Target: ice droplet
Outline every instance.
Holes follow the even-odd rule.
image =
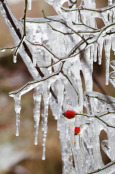
[[[17,63],[17,55],[14,54],[13,57],[13,62],[16,63]]]

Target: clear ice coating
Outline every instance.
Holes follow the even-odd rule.
[[[21,106],[21,96],[17,94],[18,95],[13,96],[15,101],[15,105],[16,119],[16,136],[19,136],[20,120],[20,116]]]
[[[42,113],[42,122],[41,120],[42,124],[41,127],[42,125],[42,138],[43,136],[42,141],[43,151],[42,160],[45,160],[45,149],[46,139],[48,126],[47,125],[48,119],[48,115],[49,101],[49,93],[50,83],[48,82],[44,82],[42,89],[43,100]]]
[[[34,144],[38,145],[38,138],[39,124],[41,120],[43,154],[41,159],[45,160],[45,150],[48,127],[48,109],[50,108],[55,120],[57,120],[57,127],[61,144],[61,150],[63,165],[62,173],[66,174],[70,173],[75,174],[90,174],[94,173],[103,174],[115,174],[115,113],[115,98],[93,91],[93,79],[92,75],[94,62],[98,62],[100,66],[103,62],[103,56],[102,51],[104,50],[105,54],[106,74],[106,86],[110,81],[114,88],[115,86],[115,60],[110,61],[110,53],[111,49],[115,52],[115,0],[108,0],[108,6],[100,9],[96,9],[96,4],[95,0],[82,0],[79,8],[76,8],[77,0],[46,0],[46,2],[53,6],[58,15],[56,16],[41,18],[26,18],[26,29],[27,33],[22,43],[21,39],[23,36],[23,20],[18,21],[11,11],[5,0],[4,1],[0,0],[0,11],[10,31],[16,46],[21,43],[20,49],[18,51],[27,67],[34,80],[26,84],[21,88],[8,94],[15,99],[16,122],[16,135],[19,136],[21,103],[21,96],[34,89],[33,99],[34,103],[33,115],[34,117],[35,137]],[[73,110],[78,114],[72,119],[67,119],[63,114],[68,110]],[[104,23],[104,27],[100,29],[97,27],[96,18],[101,18]],[[103,151],[110,160],[111,162],[107,164],[104,164],[101,151]],[[107,138],[100,141],[100,136],[102,131],[105,131]],[[80,133],[74,136],[74,127],[80,127]],[[28,0],[28,9],[31,10],[31,0]],[[64,2],[67,2],[69,6],[68,8],[63,7]],[[83,114],[83,107],[85,107],[87,114]],[[109,65],[114,70],[109,73]],[[7,18],[7,10],[10,17],[11,18]],[[14,63],[16,62],[16,58],[14,54]],[[2,53],[5,49],[1,49]]]
[[[31,10],[32,6],[32,0],[28,0],[28,10]]]
[[[17,63],[17,55],[13,55],[13,62],[16,63]]]
[[[40,113],[41,99],[41,94],[39,92],[39,88],[37,87],[36,86],[33,97],[34,101],[34,109],[33,113],[34,117],[35,125],[34,124],[35,130],[35,135],[34,144],[37,145],[38,143],[38,133],[40,118]]]

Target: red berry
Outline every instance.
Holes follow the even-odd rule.
[[[80,134],[80,127],[75,127],[74,129],[74,133],[76,136],[79,132]]]
[[[75,112],[72,110],[67,110],[65,114],[65,117],[69,119],[76,117],[75,116]]]

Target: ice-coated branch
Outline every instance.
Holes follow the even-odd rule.
[[[87,36],[87,33],[91,34],[94,33],[100,33],[97,35],[97,39],[95,40],[96,42],[103,33],[106,37],[106,34],[111,35],[115,33],[113,32],[109,32],[108,34],[108,30],[112,31],[110,30],[114,28],[112,27],[115,26],[115,23],[109,24],[108,25],[103,27],[104,28],[98,29],[94,28],[87,25],[82,22],[83,23],[78,23],[78,24],[74,22],[71,23],[74,25],[79,25],[77,26],[81,25],[93,30],[94,31],[88,30],[84,30],[86,31],[79,30],[75,31],[72,27],[71,25],[71,27],[69,26],[65,23],[61,21],[55,20],[45,16],[43,17],[51,21],[54,21],[60,23],[64,25],[72,31],[74,33],[68,33],[68,35],[71,34],[75,33],[76,34],[79,36],[85,41],[85,38],[84,40],[85,36],[85,32]],[[54,30],[63,34],[65,35],[67,34],[61,31],[56,29],[50,25],[50,27]],[[79,33],[80,33],[84,34],[84,37],[81,36]]]
[[[101,117],[105,116],[109,114],[115,114],[115,112],[112,112],[108,110],[108,112],[100,115],[98,116]]]
[[[54,57],[59,60],[61,59],[55,55],[50,49],[49,51],[49,48],[43,44],[35,43],[32,42],[26,39],[30,44],[34,46],[38,46],[42,47],[46,50]]]
[[[104,114],[97,116],[99,115],[92,115],[82,114],[78,114],[78,113],[75,115],[79,115],[84,116],[90,118],[95,118],[101,121],[102,122],[107,126],[113,128],[115,128],[115,126],[109,125],[107,122],[100,118],[101,117],[107,115],[111,113],[115,113],[115,112],[110,112],[105,114]]]
[[[61,72],[62,66],[61,66],[57,72],[51,73],[53,74],[46,76],[48,77],[43,77],[42,79],[35,81],[29,82],[22,87],[20,89],[13,92],[11,92],[10,91],[9,96],[14,97],[12,96],[19,94],[17,95],[22,95],[30,91],[36,87],[37,87],[39,83],[43,82],[55,76],[56,76]]]
[[[28,0],[25,0],[25,4],[24,15],[24,23],[23,36],[21,40],[20,39],[20,43],[19,43],[13,56],[14,60],[14,64],[15,63],[17,62],[16,58],[17,60],[17,55],[20,48],[25,38],[26,34],[26,20],[27,10]]]
[[[114,165],[115,163],[115,162],[110,162],[112,163],[108,164],[104,167],[96,170],[92,172],[86,174],[92,174],[97,173],[110,167]]]
[[[111,100],[109,96],[106,96],[106,99],[104,99],[98,96],[91,96],[89,97],[94,98],[102,101],[107,103],[108,104],[113,105],[111,104],[115,104],[115,102]],[[88,94],[85,94],[85,96],[88,96]]]
[[[66,33],[56,29],[56,28],[53,27],[49,24],[48,24],[52,29],[53,30],[60,33],[64,35],[71,35],[75,33],[72,32],[66,32]]]
[[[69,82],[72,86],[76,93],[78,97],[78,104],[79,102],[79,95],[76,89],[69,78],[66,74],[65,75],[62,69],[61,72],[63,75]]]
[[[4,48],[0,50],[2,52],[3,52],[9,49],[13,50],[16,49],[16,50],[14,54],[14,62],[16,62],[17,53],[19,52],[24,62],[28,68],[29,71],[33,78],[37,80],[39,77],[39,76],[43,77],[44,75],[43,73],[37,65],[37,68],[33,66],[32,59],[32,55],[27,43],[25,39],[26,35],[26,17],[27,13],[28,1],[26,0],[25,1],[24,17],[23,18],[24,22],[24,27],[22,30],[22,25],[20,23],[15,17],[12,12],[7,3],[6,0],[1,0],[0,3],[0,7],[1,11],[0,11],[13,37],[15,42],[16,46],[11,48]],[[54,97],[54,93],[52,89],[51,92]],[[21,47],[22,46],[21,52],[19,48]]]
[[[13,55],[13,62],[16,63],[17,61],[17,55],[20,48],[24,40],[25,36],[23,36],[19,44],[18,45],[17,47],[16,45],[16,49],[14,54]]]
[[[79,7],[74,9],[70,9],[62,7],[60,8],[66,12],[77,11],[82,11],[80,12],[85,11],[93,12],[102,13],[108,11],[109,11],[114,8],[115,8],[115,3],[114,3],[110,6],[109,6],[102,8],[97,9],[93,8],[95,9],[91,8],[87,8],[82,6],[82,5]]]
[[[99,38],[103,33],[105,34],[105,37],[107,33],[109,32],[107,31],[108,29],[111,30],[111,29],[114,29],[112,27],[115,26],[115,23],[113,23],[109,25],[102,28],[97,38],[97,41]],[[111,34],[114,34],[114,32],[113,33],[111,32]],[[105,31],[106,31],[106,32]],[[105,32],[105,33],[104,32]]]
[[[16,47],[12,47],[11,49],[12,49],[16,48],[14,55],[14,63],[18,62],[17,61],[16,58],[17,60],[17,55],[20,47],[23,43],[24,48],[26,51],[29,57],[33,57],[32,56],[29,49],[28,48],[25,42],[24,43],[24,39],[26,35],[26,23],[27,7],[28,1],[26,0],[25,1],[24,19],[24,28],[22,32],[22,27],[18,21],[17,20],[12,13],[5,0],[1,1],[1,12],[4,18],[5,19],[7,25],[9,25],[9,23],[10,22],[10,25],[12,26],[9,27],[11,34],[13,29],[14,31],[12,32],[16,32],[17,35],[15,35],[19,37],[14,39],[19,42]],[[4,51],[8,49],[9,49],[11,48],[4,48]],[[5,10],[6,15],[5,17],[4,12]],[[7,19],[10,21],[8,22],[9,21],[6,21]],[[14,37],[14,33],[12,36]],[[3,49],[0,50],[3,51]]]
[[[81,47],[84,43],[84,41],[80,41],[79,43],[74,46],[74,48],[72,48],[72,49],[67,56],[63,57],[58,57],[50,50],[43,44],[35,43],[31,43],[33,42],[27,41],[29,42],[33,45],[35,46],[39,46],[43,47],[49,52],[57,59],[58,59],[58,61],[48,66],[44,67],[41,68],[49,68],[51,66],[58,64],[60,62],[66,61],[68,59],[73,58],[77,55],[81,53],[86,47],[86,45],[84,49],[83,47],[83,50],[78,49],[80,48],[80,45]],[[91,37],[89,38],[88,39],[87,37],[86,42],[91,39],[93,38]],[[78,50],[78,51],[76,54],[75,52]]]
[[[12,51],[16,48],[18,47],[16,46],[12,47],[2,48],[1,47],[0,52],[5,52],[7,50],[11,50]]]
[[[25,0],[25,4],[24,15],[23,20],[24,18],[24,36],[26,36],[26,20],[27,12],[28,4],[28,0]]]
[[[93,116],[96,118],[105,124],[106,124],[106,126],[113,128],[115,128],[115,126],[110,125],[102,119],[100,117],[96,116]]]
[[[73,25],[80,26],[84,26],[95,31],[95,30],[100,31],[100,29],[91,27],[87,25],[82,22],[83,23],[78,23],[72,22]],[[89,32],[91,32],[90,30]],[[87,32],[88,32],[88,31],[87,30]],[[93,32],[93,31],[92,30],[92,32]]]
[[[83,37],[78,33],[80,32],[76,32],[73,28],[68,25],[66,21],[59,21],[53,20],[47,17],[46,16],[43,10],[42,10],[44,18],[45,18],[52,21],[58,22],[62,24],[72,31],[74,33],[79,36],[82,40],[86,42],[87,45],[87,42],[84,37]],[[52,26],[51,27],[52,29]],[[56,31],[56,30],[55,29],[55,31]],[[59,32],[59,31],[58,30],[58,32]]]
[[[6,0],[0,0],[0,12],[2,15],[6,24],[7,25],[10,32],[14,40],[16,46],[19,46],[19,44],[23,36],[23,30],[22,26],[18,20],[16,18],[9,7]],[[32,61],[32,55],[30,50],[26,42],[24,41],[22,45],[22,47],[21,52],[19,48],[19,53],[21,56],[28,69],[30,73],[34,79],[37,79],[39,76],[37,69],[33,66]]]

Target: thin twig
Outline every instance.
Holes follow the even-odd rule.
[[[108,104],[115,104],[115,102],[111,101],[112,100],[107,98],[107,100],[101,98],[97,96],[90,96],[87,94],[85,95],[92,98],[96,98],[107,103]]]
[[[58,22],[64,25],[72,31],[77,35],[85,42],[86,42],[87,45],[87,40],[83,37],[77,32],[72,28],[69,26],[68,25],[65,21],[62,22],[50,19],[51,18],[46,17],[44,11],[42,9],[42,11],[44,18],[45,18],[52,21]]]
[[[62,67],[62,65],[59,70],[57,72],[53,73],[50,75],[39,80],[35,81],[29,82],[19,89],[15,91],[9,93],[9,97],[10,95],[11,97],[22,92],[23,90],[24,95],[27,91],[28,92],[34,88],[41,82],[45,81],[53,77],[54,76],[58,75],[61,71]],[[35,84],[36,84],[36,86],[32,86]],[[31,87],[30,89],[28,88]]]
[[[98,40],[100,36],[101,36],[104,31],[110,27],[114,26],[115,24],[115,23],[113,23],[109,25],[102,28],[96,40]]]
[[[78,33],[93,33],[100,32],[100,29],[97,29],[89,26],[85,24],[84,23],[82,19],[81,13],[79,8],[78,7],[78,12],[80,17],[80,21],[82,25],[88,28],[94,30],[92,31],[80,31],[82,30],[78,31],[76,32]],[[76,25],[74,22],[72,23],[75,25]]]
[[[82,53],[86,48],[86,45],[83,50],[81,50],[77,53],[74,54],[70,56],[69,55],[62,58],[60,58],[60,60],[56,62],[53,62],[55,63],[48,65],[50,66],[42,66],[39,68],[49,68],[56,65],[61,62],[65,62],[67,60],[74,58],[76,59],[76,56]],[[77,49],[77,48],[76,47],[76,49]]]
[[[52,56],[59,60],[61,60],[61,58],[57,57],[53,52],[52,53],[50,49],[49,51],[49,47],[48,49],[44,44],[34,43],[30,41],[27,39],[26,39],[31,45],[38,46],[45,48]]]
[[[71,35],[75,33],[65,33],[61,31],[56,29],[49,24],[48,24],[52,29],[53,30],[60,33],[64,35]]]
[[[105,116],[109,114],[115,114],[115,112],[113,112],[107,111],[109,112],[102,114],[98,116],[101,117]]]
[[[14,56],[17,56],[18,51],[20,47],[24,40],[25,37],[24,34],[21,40],[16,48],[16,50],[14,54]]]
[[[25,0],[25,4],[24,15],[23,20],[24,18],[24,36],[26,36],[26,20],[27,12],[28,0]]]
[[[105,124],[106,124],[106,126],[113,128],[115,128],[115,126],[112,126],[110,125],[99,117],[104,116],[104,114],[100,115],[101,116],[93,115],[81,114],[76,113],[78,114],[75,115],[79,115],[84,116],[90,118],[96,118]],[[108,114],[110,113],[106,113],[106,115]]]
[[[19,44],[18,45],[14,54],[14,56],[17,56],[18,51],[23,42],[26,35],[26,22],[27,10],[28,0],[25,0],[25,5],[24,14],[24,18],[23,16],[24,20],[24,24],[23,35],[22,39],[21,39]]]
[[[5,52],[7,50],[12,50],[18,47],[16,46],[12,47],[9,47],[8,49],[8,47],[0,49],[0,52]]]
[[[63,69],[61,72],[63,75],[69,82],[72,86],[74,90],[78,97],[78,105],[79,103],[79,95],[73,84],[69,78],[63,71]]]
[[[85,8],[82,6],[78,7],[80,8],[70,9],[62,7],[60,8],[64,11],[66,12],[75,11],[79,11],[77,10],[84,11],[88,11],[100,13],[110,10],[114,8],[115,8],[115,3],[113,3],[112,6],[98,9]]]
[[[100,29],[91,27],[83,23],[78,23],[72,22],[73,25],[84,26],[88,28],[93,30],[100,31]]]
[[[86,174],[92,174],[97,173],[109,167],[110,167],[115,164],[115,162],[110,163],[112,164],[108,164],[104,167],[100,169],[98,169],[92,172]]]

